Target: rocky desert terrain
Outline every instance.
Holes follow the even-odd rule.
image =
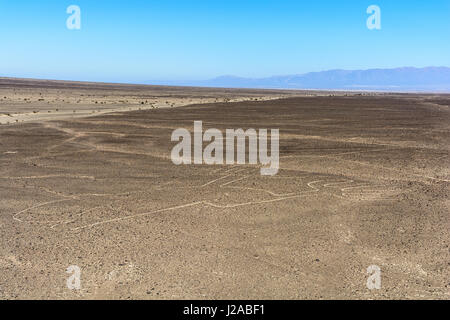
[[[449,194],[450,172],[450,95],[188,88],[45,81],[2,78],[0,86],[0,299],[450,299],[450,207]],[[195,120],[202,120],[204,128],[278,128],[280,132],[280,170],[276,176],[260,176],[259,165],[174,165],[171,160],[171,133],[178,128],[192,129]],[[367,289],[367,268],[374,265],[381,269],[381,289]],[[81,271],[80,290],[67,288],[68,266],[78,266]]]

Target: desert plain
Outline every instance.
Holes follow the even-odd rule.
[[[450,95],[349,92],[226,89],[128,85],[0,78],[0,299],[450,299],[450,207],[449,194],[450,172]],[[259,165],[173,165],[170,156],[172,147],[171,134],[177,128],[191,129],[199,119],[206,128],[277,128],[280,132],[280,170],[276,176],[261,176]],[[80,290],[67,288],[68,266],[77,266],[81,269]],[[369,266],[379,266],[382,287],[370,290],[367,286]]]

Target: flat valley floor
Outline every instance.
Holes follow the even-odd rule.
[[[142,87],[117,88],[63,85],[48,83],[7,83],[0,84],[0,114],[21,121],[2,122],[0,129],[0,299],[389,299],[450,299],[450,204],[449,197],[450,95],[379,94],[257,91],[210,89],[177,89]],[[280,170],[276,176],[261,176],[258,165],[173,165],[170,158],[172,131],[178,128],[192,129],[194,120],[203,120],[203,129],[280,128]],[[102,97],[110,105],[134,103],[133,109],[68,118],[67,113],[92,113]],[[66,268],[75,265],[81,269],[81,290],[68,290]],[[367,268],[374,265],[381,269],[381,289],[369,290]],[[49,110],[67,114],[53,119],[29,118]],[[150,106],[161,104],[169,107],[139,109],[141,105]]]

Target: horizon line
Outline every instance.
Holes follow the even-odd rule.
[[[352,72],[378,70],[390,70],[413,69],[417,70],[434,69],[450,69],[450,67],[444,66],[428,66],[424,67],[404,66],[403,67],[383,68],[353,69],[329,69],[321,71],[314,71],[302,73],[266,76],[266,77],[253,78],[231,75],[221,75],[200,80],[156,80],[158,79],[149,80],[126,81],[120,80],[83,80],[39,77],[7,76],[0,75],[0,79],[4,79],[32,81],[44,81],[67,82],[93,84],[129,85],[148,86],[177,87],[232,89],[276,90],[301,91],[326,91],[349,92],[370,92],[393,93],[433,93],[450,94],[450,89],[437,89],[433,90],[423,89],[390,89],[388,88],[393,86],[386,85],[382,90],[383,85],[374,85],[382,88],[374,89],[363,89],[363,84],[357,89],[333,88],[303,88],[263,87],[257,87],[245,86],[241,87],[225,86],[218,86],[203,84],[205,82],[222,78],[233,78],[249,80],[260,80],[278,77],[301,76],[313,73],[322,73],[336,71],[345,71]],[[188,84],[192,82],[197,84]]]

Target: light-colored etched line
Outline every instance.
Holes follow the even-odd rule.
[[[49,202],[41,203],[35,206],[31,207],[30,207],[19,212],[13,214],[12,218],[17,221],[21,222],[25,222],[24,221],[18,218],[15,217],[20,214],[21,214],[33,209],[41,207],[47,205],[61,202],[65,201],[74,200],[72,199],[61,199],[59,200],[51,201]]]
[[[237,182],[249,177],[251,175],[247,175],[247,176],[242,177],[238,179],[233,180],[229,182],[223,183],[225,184],[220,185],[221,187],[226,186],[233,183]]]
[[[214,183],[221,180],[226,178],[232,176],[231,174],[224,176],[213,180],[208,182],[205,184],[200,186],[200,187],[204,187]]]
[[[212,207],[222,209],[234,208],[243,206],[252,205],[275,202],[291,199],[297,198],[311,193],[316,191],[312,191],[302,194],[298,194],[293,196],[281,198],[266,200],[251,202],[242,203],[238,204],[230,205],[223,206],[214,204],[209,202],[202,202],[205,204]]]
[[[242,206],[251,205],[281,201],[295,198],[313,193],[315,193],[319,191],[320,190],[312,185],[314,184],[322,181],[324,180],[316,180],[318,181],[314,181],[307,183],[308,187],[312,188],[313,190],[302,193],[286,196],[281,198],[266,200],[251,202],[242,203],[238,204],[230,205],[223,206],[214,204],[206,201],[204,201],[205,204],[216,208],[233,208]],[[262,189],[256,189],[259,191],[264,191],[270,193],[272,193],[270,191]]]
[[[278,194],[268,190],[258,188],[242,187],[228,187],[231,188],[244,190],[259,191],[264,192],[276,197],[283,197],[295,195],[297,193],[291,192],[292,193]]]
[[[62,174],[60,175],[52,175],[32,176],[12,177],[0,177],[0,179],[20,180],[21,179],[37,179],[56,178],[62,177],[66,178],[85,179],[93,180],[96,178],[92,176],[76,175],[66,174]]]
[[[348,181],[337,182],[329,183],[322,186],[327,187],[333,187],[337,185],[343,184],[352,183],[355,181],[353,180],[346,180]]]
[[[227,173],[236,169],[240,167],[238,165],[234,165],[229,169],[225,170],[224,173]]]
[[[352,189],[362,188],[369,187],[373,187],[373,185],[357,185],[359,186],[346,187],[341,189],[341,191],[344,191]]]
[[[77,220],[78,219],[70,219],[72,220],[67,220],[57,221],[59,222],[55,224],[50,227],[50,229],[54,229],[57,226],[63,224],[68,224]],[[102,208],[102,206],[96,206],[98,207],[91,208],[84,211],[79,214],[78,215],[79,218],[83,215],[96,209]]]
[[[333,157],[342,155],[353,154],[365,153],[372,152],[387,151],[392,149],[376,149],[374,150],[367,150],[346,152],[333,154],[325,155],[295,155],[281,156],[279,157],[284,159],[288,158],[307,157],[315,157],[319,158],[326,157]]]
[[[319,189],[311,185],[318,183],[318,182],[322,182],[324,180],[316,180],[318,181],[314,181],[307,183],[307,186],[317,191],[319,191]]]
[[[106,220],[79,227],[71,229],[71,231],[75,231],[93,227],[96,226],[105,224],[110,223],[122,221],[135,218],[140,217],[151,214],[169,211],[175,210],[183,208],[195,206],[203,203],[203,201],[199,201],[199,202],[190,203],[182,205],[166,208],[153,211],[149,212],[142,213],[124,217]]]
[[[223,209],[232,208],[250,205],[255,205],[259,204],[277,202],[296,198],[313,193],[320,191],[312,185],[323,180],[319,180],[317,181],[313,181],[307,184],[307,185],[314,190],[307,192],[298,194],[291,196],[281,198],[266,200],[249,202],[232,205],[220,206],[222,205],[216,205],[207,201],[200,201],[172,207],[134,215],[118,218],[107,220],[101,221],[87,225],[71,229],[71,231],[75,231],[93,227],[104,224],[109,223],[118,222],[139,217],[151,214],[169,211],[175,210],[183,208],[190,207],[198,205],[203,204],[216,208]]]
[[[210,175],[211,174],[222,171],[224,168],[220,168],[210,171]]]

